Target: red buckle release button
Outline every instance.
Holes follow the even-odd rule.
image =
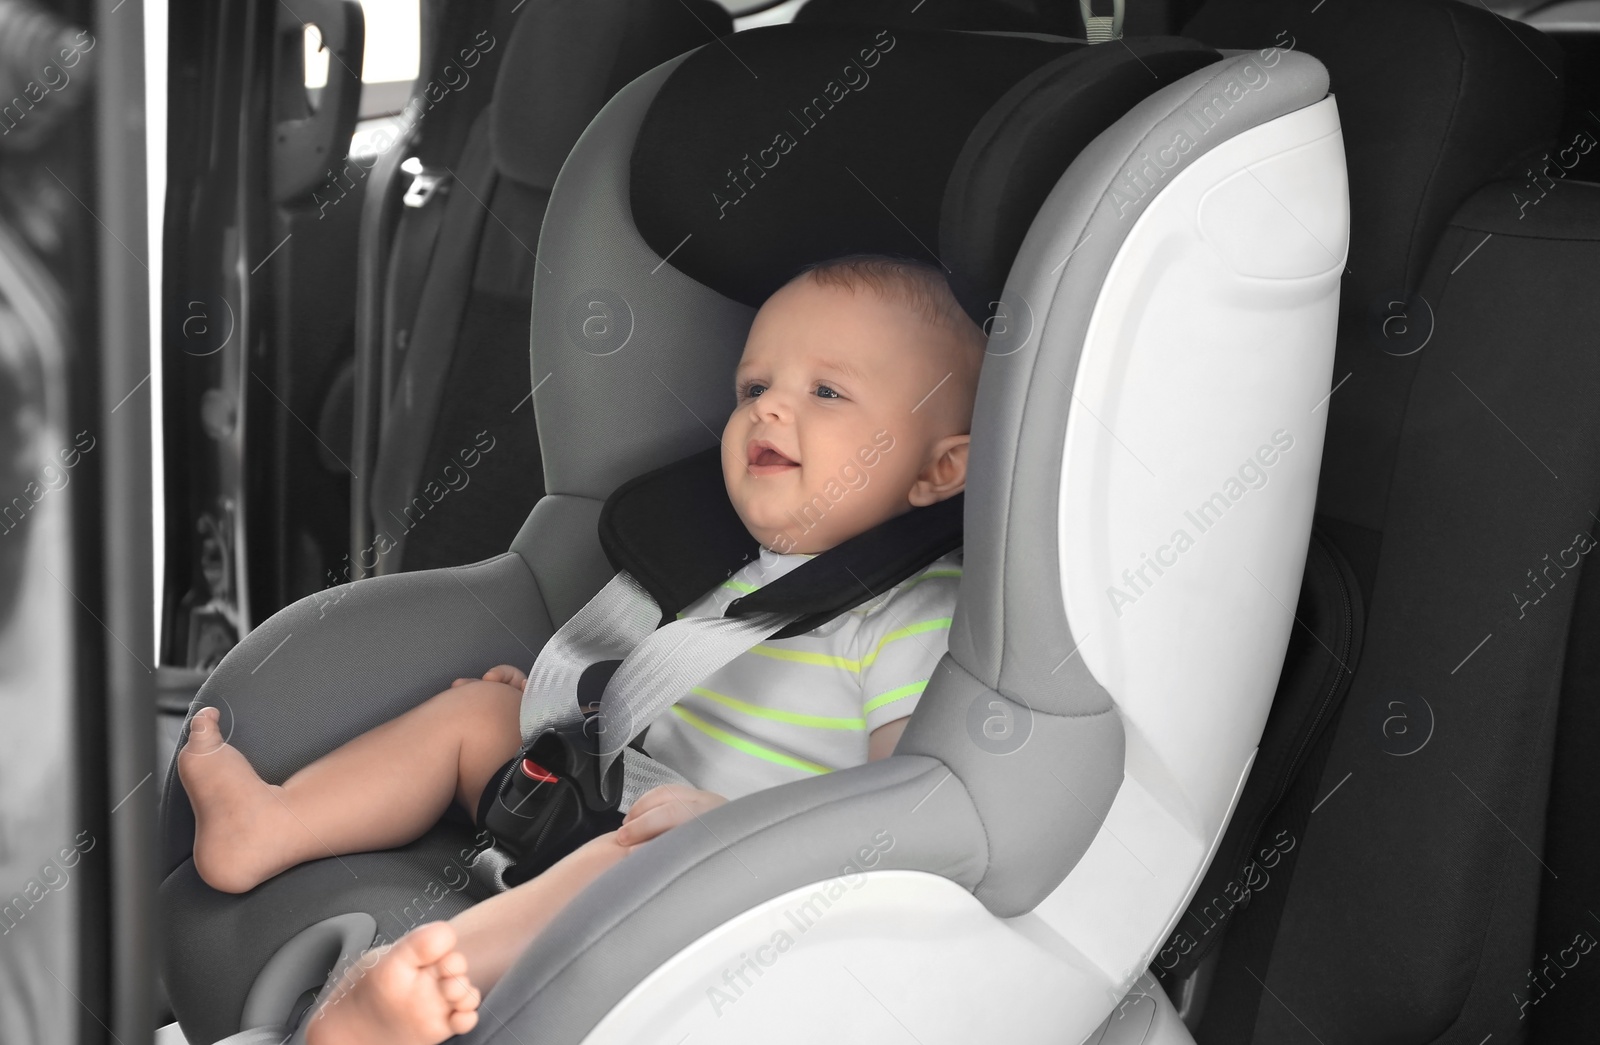
[[[540,765],[525,757],[521,765],[521,770],[525,776],[542,783],[557,783],[559,778]]]

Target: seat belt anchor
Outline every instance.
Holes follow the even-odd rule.
[[[424,168],[415,172],[411,183],[404,193],[402,201],[406,207],[417,208],[425,207],[433,196],[446,190],[449,177],[448,173],[437,170],[429,170]]]

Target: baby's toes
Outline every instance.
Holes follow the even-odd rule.
[[[439,987],[441,995],[455,1008],[469,1007],[458,1004],[473,990],[471,986],[462,976],[441,976],[439,980]]]
[[[219,726],[220,713],[215,707],[206,707],[197,712],[192,718],[189,725],[189,735],[183,749],[186,754],[209,754],[221,746],[222,742],[221,732]]]
[[[467,960],[464,954],[458,950],[452,950],[438,960],[435,964],[441,978],[464,976],[468,970]]]
[[[409,953],[407,964],[420,968],[441,962],[452,954],[459,954],[454,949],[456,941],[455,931],[448,922],[438,921],[417,927],[407,934],[396,944],[396,948],[405,948]]]
[[[478,1021],[478,1013],[474,1010],[455,1011],[447,1018],[447,1023],[452,1033],[456,1035],[465,1034],[474,1028]]]

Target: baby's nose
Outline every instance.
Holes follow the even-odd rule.
[[[787,416],[791,407],[785,395],[775,389],[770,389],[753,400],[755,415],[759,418],[781,418]]]

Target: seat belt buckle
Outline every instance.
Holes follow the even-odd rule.
[[[417,208],[425,207],[433,196],[445,188],[449,174],[435,170],[421,169],[415,172],[411,183],[404,193],[402,201],[406,207]]]
[[[481,824],[515,860],[503,877],[508,888],[536,876],[585,843],[620,826],[624,815],[618,810],[622,780],[622,760],[613,761],[609,775],[609,802],[601,794],[595,727],[586,722],[580,726],[547,730],[528,745],[500,782],[497,796],[483,815]]]

